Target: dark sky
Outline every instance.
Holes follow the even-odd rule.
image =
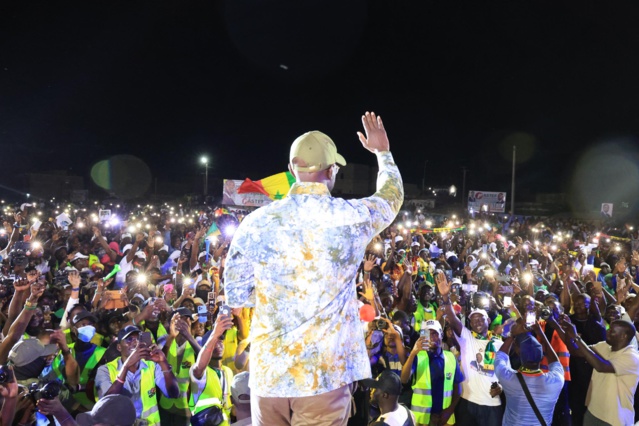
[[[93,163],[118,154],[133,154],[144,160],[159,179],[179,181],[202,172],[196,158],[205,152],[213,158],[213,177],[258,179],[285,169],[291,140],[305,131],[317,129],[331,135],[348,161],[374,164],[374,157],[364,151],[356,138],[361,113],[369,108],[383,115],[393,151],[406,181],[420,183],[427,159],[427,185],[461,184],[461,166],[469,167],[469,189],[509,190],[511,145],[517,142],[522,158],[518,174],[521,191],[570,192],[584,155],[591,146],[606,151],[611,140],[632,152],[639,129],[639,2],[627,0],[617,2],[492,0],[488,1],[241,0],[105,1],[9,1],[0,6],[0,143],[4,160],[0,178],[23,171],[67,169],[87,177]]]

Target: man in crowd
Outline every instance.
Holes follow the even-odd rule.
[[[371,403],[379,407],[381,415],[375,421],[390,426],[413,426],[417,425],[414,414],[408,408],[398,403],[399,396],[402,390],[400,379],[393,371],[386,370],[381,373],[377,379],[366,379],[361,381],[361,384],[373,390],[371,397]]]
[[[424,323],[422,335],[415,344],[402,370],[401,379],[402,383],[407,384],[413,376],[413,394],[411,408],[418,425],[436,426],[451,425],[455,424],[454,412],[461,394],[461,385],[463,378],[455,357],[451,352],[443,350],[441,346],[443,336],[443,332],[440,322],[436,320],[429,320]]]
[[[229,316],[219,315],[212,332],[207,337],[202,349],[198,354],[196,363],[190,368],[190,393],[189,406],[192,415],[191,424],[197,426],[207,424],[207,419],[218,418],[218,424],[229,425],[231,407],[230,388],[233,375],[231,369],[220,364],[224,350],[224,341],[223,334],[233,326],[232,320]]]
[[[592,377],[586,400],[587,410],[584,419],[584,426],[598,426],[603,425],[624,426],[634,424],[634,397],[639,381],[639,352],[631,343],[636,333],[634,325],[623,320],[614,321],[607,332],[605,342],[600,342],[592,346],[588,346],[577,333],[576,329],[567,316],[562,316],[561,325],[565,332],[566,343],[572,354],[584,357],[593,368]]]
[[[352,383],[370,376],[370,367],[359,319],[354,281],[366,248],[372,238],[390,224],[397,214],[403,201],[403,188],[400,174],[389,151],[389,143],[381,118],[368,112],[361,118],[366,135],[358,133],[362,145],[377,156],[380,169],[376,193],[369,198],[347,201],[330,196],[340,166],[347,164],[329,137],[318,131],[306,133],[295,140],[290,151],[290,169],[297,180],[284,200],[274,202],[246,217],[237,229],[227,257],[224,278],[227,301],[233,307],[255,305],[251,334],[251,374],[252,420],[255,425],[345,425],[350,414]]]
[[[523,320],[519,319],[517,323],[511,328],[510,333],[496,355],[495,372],[506,396],[506,408],[502,424],[526,426],[534,424],[541,424],[542,419],[547,425],[553,424],[552,420],[555,403],[564,385],[564,370],[556,353],[538,323],[533,326],[537,339],[523,326]],[[516,371],[511,368],[509,354],[514,341],[522,366]],[[541,368],[541,362],[545,352],[548,363],[548,372],[544,373]],[[540,420],[530,403],[534,403],[541,416]],[[523,388],[525,384],[531,396],[530,401]]]
[[[469,316],[471,330],[465,328],[453,309],[450,297],[451,285],[443,273],[438,273],[435,278],[445,311],[446,319],[451,325],[460,348],[461,366],[465,379],[462,383],[462,395],[456,410],[456,425],[467,426],[501,426],[503,413],[500,398],[501,388],[498,384],[493,386],[495,381],[494,364],[495,356],[502,344],[488,329],[489,318],[485,310],[481,309],[472,310]]]
[[[86,389],[88,382],[93,383],[98,367],[104,363],[102,360],[107,349],[91,342],[96,333],[96,326],[98,319],[89,311],[83,310],[74,316],[72,321],[71,334],[73,343],[69,345],[69,349],[73,357],[77,362],[79,369],[79,390],[72,395],[77,404],[74,404],[73,410],[88,411],[92,409],[95,403],[93,396],[93,389]],[[66,380],[65,368],[66,366],[64,353],[57,356],[53,363],[53,368],[60,380]]]
[[[170,398],[160,395],[160,415],[163,424],[182,425],[189,425],[190,411],[188,405],[189,373],[191,367],[195,362],[200,347],[191,334],[191,324],[193,313],[187,308],[179,307],[172,318],[169,333],[163,350],[170,365],[176,377],[180,391],[179,398]]]
[[[118,334],[118,346],[121,356],[103,366],[99,367],[96,377],[96,387],[99,399],[106,395],[123,394],[130,395],[136,410],[137,418],[147,420],[149,426],[160,425],[160,418],[156,393],[156,385],[166,397],[177,398],[180,393],[177,380],[163,352],[154,345],[148,346],[140,341],[141,330],[134,326],[126,326]]]

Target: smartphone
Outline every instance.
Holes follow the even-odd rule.
[[[141,332],[139,340],[139,344],[142,344],[148,347],[152,346],[153,342],[152,341],[152,337],[150,332]]]
[[[525,322],[526,320],[526,325],[527,327],[531,327],[536,321],[536,313],[534,312],[527,312]]]
[[[510,307],[512,304],[512,298],[509,296],[504,296],[503,301],[504,308],[505,307]]]
[[[221,315],[230,316],[231,314],[231,308],[227,305],[223,304],[220,308],[219,313]]]
[[[444,270],[444,272],[446,276],[449,281],[452,280],[453,276],[452,275],[453,271],[451,270]]]
[[[209,292],[208,295],[208,304],[211,308],[215,306],[216,302],[216,296],[215,292]]]
[[[123,308],[127,306],[126,302],[122,298],[122,293],[118,290],[111,291],[105,291],[105,295],[110,293],[111,298],[105,305],[105,309],[107,310]]]
[[[422,346],[422,348],[427,350],[429,348],[430,344],[430,330],[426,329],[425,326],[425,322],[426,321],[422,322],[422,327],[420,330],[420,336],[424,338]]]
[[[206,323],[208,319],[208,314],[207,307],[204,305],[199,305],[197,308],[198,317],[198,321],[201,323]]]

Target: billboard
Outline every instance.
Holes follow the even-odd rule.
[[[473,191],[469,191],[468,198],[468,208],[469,212],[480,212],[505,213],[506,192],[495,192]]]
[[[267,195],[260,193],[238,193],[238,188],[245,182],[242,180],[237,180],[225,179],[223,182],[223,197],[222,204],[229,206],[243,206],[260,207],[273,202]]]

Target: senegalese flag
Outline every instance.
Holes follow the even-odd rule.
[[[208,230],[206,234],[207,237],[213,235],[211,236],[216,236],[221,235],[221,233],[216,223],[214,222],[213,222]]]
[[[257,181],[253,181],[247,178],[245,180],[239,187],[237,191],[239,193],[261,193],[267,196],[273,200],[278,200],[283,199],[287,195],[290,188],[296,180],[294,176],[289,172],[283,172],[262,179]]]

